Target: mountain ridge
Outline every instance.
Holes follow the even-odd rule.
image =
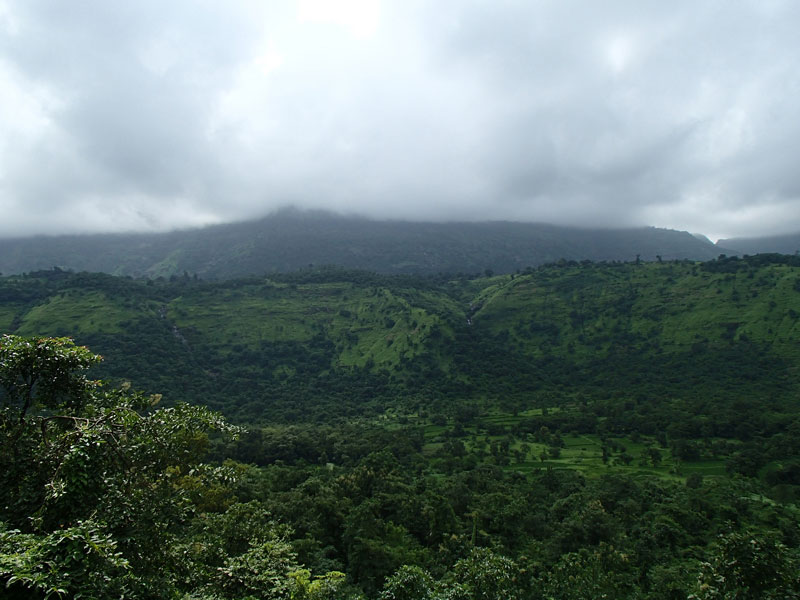
[[[740,238],[720,239],[717,243],[718,246],[727,248],[737,254],[746,254],[750,255],[764,253],[797,254],[800,250],[800,232],[773,236],[749,237]]]
[[[289,272],[312,265],[328,264],[389,274],[480,273],[487,271],[507,273],[558,260],[623,261],[669,259],[711,260],[725,249],[685,232],[652,227],[607,229],[589,229],[546,224],[503,221],[475,222],[441,222],[379,221],[318,211],[285,210],[257,220],[156,234],[104,234],[6,239],[0,240],[0,273],[13,274],[57,267],[67,270],[96,272],[154,278],[192,273],[208,279],[225,279],[276,272]]]

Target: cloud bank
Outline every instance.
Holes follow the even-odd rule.
[[[579,225],[656,225],[726,237],[787,232],[800,228],[800,170],[795,165],[800,145],[800,40],[800,4],[790,0],[642,2],[405,0],[331,0],[198,2],[141,0],[134,3],[13,1],[0,1],[0,235],[170,229],[258,217],[289,204],[388,218],[419,220],[509,219]]]

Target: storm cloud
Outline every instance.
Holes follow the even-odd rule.
[[[382,2],[365,0],[107,2],[103,0],[65,2],[0,0],[0,237],[42,233],[163,230],[258,217],[286,205],[409,220],[519,220],[581,225],[655,225],[725,237],[779,233],[800,229],[800,170],[796,165],[800,147],[800,4],[791,0],[639,2],[456,0]]]

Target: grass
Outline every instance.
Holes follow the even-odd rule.
[[[10,304],[4,305],[0,303],[0,333],[6,332],[10,332],[16,316],[22,307]]]
[[[595,434],[572,434],[560,436],[564,444],[558,457],[548,455],[549,445],[535,442],[533,436],[529,434],[518,436],[508,433],[488,436],[480,426],[464,427],[465,435],[459,439],[464,445],[467,453],[477,455],[481,464],[497,464],[490,450],[492,443],[508,442],[508,463],[501,466],[506,470],[525,474],[548,468],[577,470],[587,477],[596,477],[611,473],[619,473],[627,475],[653,475],[665,479],[681,481],[693,473],[709,476],[722,476],[726,475],[724,459],[685,462],[675,459],[668,448],[659,448],[654,439],[643,437],[635,441],[629,437],[607,437],[605,443],[613,449],[603,461],[603,439]],[[438,425],[427,422],[422,423],[425,442],[422,452],[430,458],[436,458],[444,448],[447,435],[453,428],[452,424]],[[505,426],[509,428],[520,421],[522,417],[496,412],[482,418],[480,423]],[[654,465],[645,453],[650,448],[657,448],[662,460]],[[626,465],[621,459],[620,447],[625,447],[625,453],[633,459]],[[542,408],[529,410],[525,413],[541,412]],[[556,407],[549,409],[552,413],[558,411]]]
[[[88,292],[70,291],[70,292],[51,296],[46,302],[30,309],[24,316],[16,333],[20,335],[64,335],[73,336],[88,333],[118,333],[122,331],[123,323],[136,314],[134,310],[122,306],[117,300],[109,298],[101,292],[93,291]]]
[[[694,266],[651,263],[590,270],[578,267],[533,273],[485,286],[476,296],[475,304],[482,307],[474,315],[474,322],[498,333],[508,333],[515,344],[530,356],[542,356],[546,353],[570,354],[579,359],[589,359],[608,352],[614,346],[653,340],[662,351],[685,351],[698,341],[720,346],[745,339],[791,354],[794,360],[800,360],[800,350],[795,342],[800,335],[800,294],[796,289],[797,269],[784,265],[768,265],[754,271],[744,270],[734,273],[713,273]]]
[[[149,276],[154,278],[161,277],[168,277],[178,273],[178,266],[185,252],[179,249],[172,252],[165,257],[160,261],[150,266],[147,270]]]
[[[168,317],[180,328],[190,331],[194,339],[210,346],[224,355],[233,344],[254,348],[264,341],[308,343],[319,336],[332,342],[336,348],[335,366],[362,366],[371,363],[379,367],[392,367],[426,350],[426,340],[432,328],[442,322],[442,317],[387,289],[358,286],[350,283],[332,283],[289,286],[266,283],[233,289],[217,288],[175,299],[169,305]],[[422,305],[430,305],[433,299],[429,293],[420,299]]]

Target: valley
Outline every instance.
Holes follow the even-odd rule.
[[[769,549],[787,572],[778,589],[790,589],[799,544],[800,454],[800,260],[777,254],[709,261],[557,262],[502,275],[386,275],[328,267],[222,281],[206,281],[189,273],[153,280],[51,269],[0,278],[0,328],[19,337],[67,336],[105,357],[87,372],[113,389],[140,389],[157,404],[141,414],[153,416],[188,405],[211,408],[244,429],[232,437],[211,434],[181,461],[205,460],[229,473],[217,481],[199,467],[174,466],[172,489],[193,507],[189,526],[167,523],[175,541],[160,552],[178,551],[182,544],[215,544],[227,559],[189,553],[194,584],[234,599],[249,590],[246,576],[235,594],[212,576],[213,567],[244,560],[246,547],[211,540],[200,524],[209,519],[237,518],[252,539],[266,510],[290,565],[281,577],[303,566],[344,598],[421,598],[498,586],[509,597],[552,597],[701,598],[724,565],[724,556],[749,539]],[[144,563],[136,567],[141,585],[150,585],[158,571]],[[496,569],[494,582],[478,583],[476,572]],[[431,595],[408,591],[410,583],[428,586]],[[6,511],[3,521],[14,523],[26,514]],[[757,580],[769,594],[770,579]],[[173,570],[157,576],[173,582]],[[189,589],[174,579],[173,589]]]

